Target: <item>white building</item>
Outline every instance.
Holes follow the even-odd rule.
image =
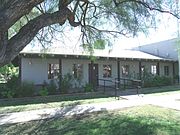
[[[21,69],[20,71],[21,81],[30,81],[35,83],[33,84],[43,84],[44,81],[48,82],[53,79],[57,79],[59,75],[72,74],[75,78],[80,80],[82,82],[78,85],[83,85],[87,83],[100,84],[104,82],[99,81],[99,79],[112,80],[123,78],[127,78],[140,79],[145,69],[150,73],[155,74],[162,76],[167,76],[173,78],[177,77],[179,72],[178,67],[178,60],[176,54],[171,53],[165,49],[164,51],[161,51],[162,47],[158,48],[153,46],[150,50],[149,46],[140,47],[140,49],[136,48],[135,50],[114,50],[110,51],[106,50],[94,50],[93,57],[89,52],[84,50],[80,48],[75,50],[71,49],[56,48],[52,48],[45,51],[22,51],[20,55],[21,61]]]

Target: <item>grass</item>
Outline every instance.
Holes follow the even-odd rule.
[[[180,93],[180,86],[178,85],[176,86],[169,86],[159,87],[145,88],[142,89],[142,93],[145,94],[158,95],[162,95],[173,94]]]
[[[90,94],[85,94],[65,95],[61,95],[42,97],[27,98],[17,99],[12,99],[5,101],[0,101],[0,113],[5,113],[16,112],[34,110],[48,108],[54,108],[68,106],[84,104],[98,103],[103,102],[115,101],[115,99],[114,97],[110,97],[107,95],[100,93],[88,93]]]
[[[178,111],[162,108],[154,106],[147,105],[138,107],[128,108],[121,110],[112,111],[110,112],[106,111],[94,113],[90,113],[63,118],[59,118],[35,121],[25,123],[0,126],[0,134],[7,135],[5,134],[12,135],[16,134],[21,135],[21,134],[42,135],[46,135],[50,134],[57,135],[180,135],[180,112]]]
[[[84,94],[66,95],[60,95],[44,97],[25,98],[21,99],[9,99],[6,101],[0,100],[0,113],[5,113],[16,112],[34,110],[46,108],[55,108],[60,107],[77,105],[84,104],[98,103],[102,102],[106,102],[115,101],[115,99],[114,97],[110,97],[107,95],[100,93],[92,93],[90,94]],[[153,88],[149,88],[143,89],[143,94],[148,94],[160,96],[159,95],[171,94],[175,94],[180,92],[180,90],[179,86],[167,86],[169,87]]]

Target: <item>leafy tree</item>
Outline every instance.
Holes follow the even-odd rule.
[[[15,66],[14,68],[14,65],[10,64],[8,64],[2,67],[0,67],[0,82],[6,82],[14,76],[18,76],[18,70]]]
[[[172,0],[0,0],[0,67],[8,63],[14,59],[24,47],[32,41],[36,37],[40,43],[49,43],[56,32],[62,32],[64,28],[68,25],[75,27],[80,27],[82,32],[81,36],[83,44],[92,45],[96,40],[101,41],[104,39],[109,39],[108,35],[116,36],[120,35],[129,36],[136,36],[138,32],[145,32],[149,27],[153,27],[156,22],[156,16],[158,12],[167,13],[179,18],[178,12],[175,8],[176,4],[175,0],[171,1]]]

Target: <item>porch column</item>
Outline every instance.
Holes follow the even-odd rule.
[[[118,79],[117,77],[118,81],[118,88],[120,88],[120,61],[121,60],[117,59],[117,75]]]
[[[158,61],[157,63],[157,74],[159,77],[160,73],[160,66]]]
[[[89,71],[89,83],[93,85],[94,88],[94,83],[93,79],[92,79],[94,75],[94,71],[93,68],[94,62],[92,60],[89,67],[90,68]]]
[[[18,75],[19,79],[20,84],[22,81],[22,69],[21,65],[22,67],[21,61],[22,63],[21,58],[21,56],[18,56],[19,61],[18,59],[19,72],[19,77]]]
[[[141,71],[142,64],[140,60],[139,62],[139,78],[141,81],[142,77],[142,69]]]
[[[175,82],[175,62],[173,62],[173,85]]]
[[[117,73],[118,81],[120,81],[120,62],[118,58],[117,63]]]
[[[62,60],[63,59],[59,58],[59,92],[61,90],[61,86],[62,78]]]

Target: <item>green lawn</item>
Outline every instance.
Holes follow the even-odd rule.
[[[40,109],[45,108],[51,108],[62,107],[72,105],[86,104],[102,102],[108,102],[117,100],[113,97],[109,97],[109,96],[102,93],[97,93],[99,92],[95,93],[91,93],[89,94],[83,93],[85,94],[66,95],[62,95],[43,97],[28,98],[20,99],[11,99],[6,101],[0,100],[0,113],[16,112],[32,110]],[[169,87],[153,88],[149,88],[143,89],[143,93],[146,94],[156,95],[169,94],[175,94],[180,92],[180,90],[179,86],[167,86]]]
[[[104,102],[114,101],[117,100],[113,97],[111,97],[102,93],[88,93],[83,94],[67,95],[62,95],[43,97],[28,98],[20,99],[13,99],[5,101],[0,101],[0,113],[17,112],[24,111],[41,109],[48,108],[54,108],[67,106],[85,104],[95,103]]]
[[[0,134],[17,135],[31,134],[32,135],[49,135],[47,134],[56,135],[180,135],[180,112],[178,111],[162,108],[154,106],[146,105],[147,106],[136,107],[120,110],[113,111],[109,112],[107,111],[95,113],[80,115],[70,117],[62,118],[58,118],[45,120],[35,121],[19,124],[6,125],[0,126]]]
[[[180,86],[178,85],[174,85],[176,86],[169,86],[159,87],[145,88],[142,89],[142,93],[145,94],[159,95],[163,95],[172,94],[180,93]]]

